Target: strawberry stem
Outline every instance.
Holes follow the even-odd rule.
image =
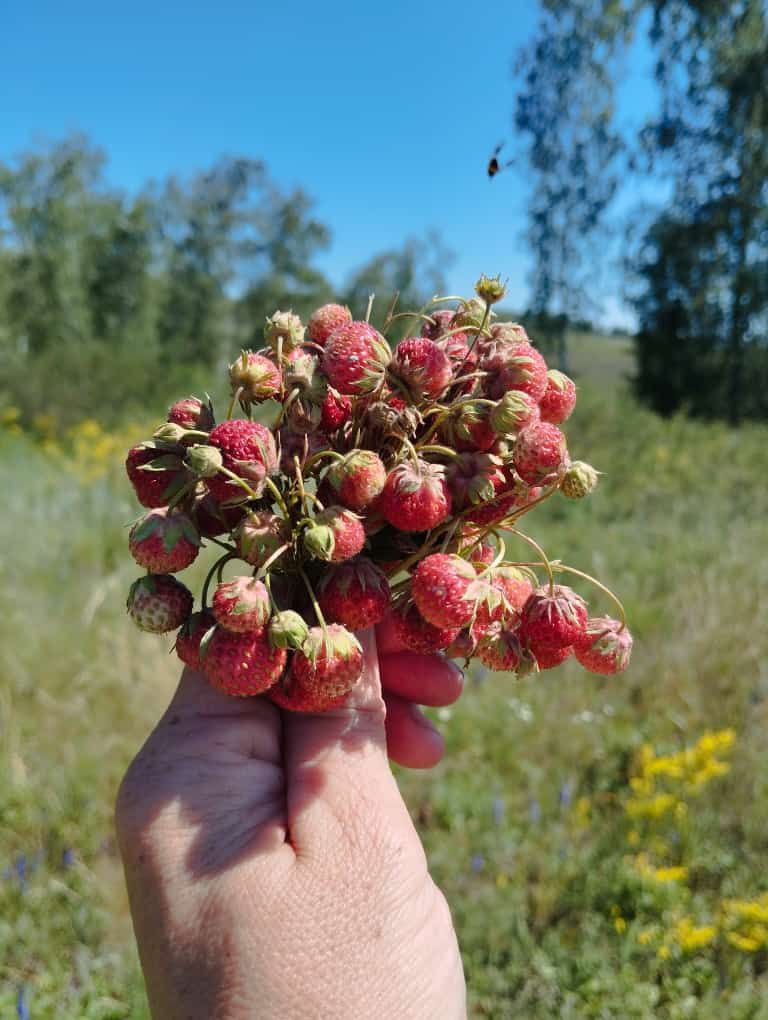
[[[259,580],[266,575],[271,565],[291,547],[291,543],[285,543],[274,552],[270,556],[258,570],[256,576]]]
[[[228,420],[232,418],[232,416],[235,404],[239,399],[242,392],[242,387],[239,387],[233,394],[227,409],[226,419]]]
[[[327,624],[311,584],[303,568],[298,567],[298,571],[306,588],[318,621],[324,632],[327,636]]]
[[[546,570],[548,576],[550,591],[550,596],[554,596],[554,577],[552,565],[542,547],[531,537],[515,529],[510,529],[510,533],[524,540],[536,550],[541,558],[542,564]]]

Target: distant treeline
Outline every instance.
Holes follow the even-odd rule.
[[[280,306],[304,315],[323,302],[338,299],[362,316],[371,291],[388,297],[399,290],[404,308],[444,288],[443,272],[452,257],[436,235],[405,241],[400,248],[376,254],[350,276],[339,293],[315,266],[317,255],[330,244],[331,230],[313,215],[312,202],[301,189],[285,192],[270,177],[263,163],[248,158],[225,158],[184,180],[173,176],[130,195],[111,188],[104,177],[105,154],[78,135],[0,165],[0,402],[19,407],[26,419],[45,411],[64,423],[88,414],[119,418],[199,376],[207,381],[212,367],[232,358],[240,347],[260,346],[264,318]]]

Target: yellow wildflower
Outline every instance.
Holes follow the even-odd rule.
[[[675,925],[672,931],[672,935],[683,951],[690,952],[706,947],[714,941],[717,935],[717,928],[713,925],[704,925],[696,926],[690,917],[682,917]]]
[[[627,799],[625,806],[626,813],[633,818],[647,817],[652,818],[659,818],[677,806],[678,800],[673,794],[657,794],[651,798],[634,797]]]

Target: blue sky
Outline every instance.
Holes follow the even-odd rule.
[[[106,173],[113,184],[131,189],[172,172],[190,173],[228,152],[263,158],[281,186],[302,185],[316,200],[316,214],[333,229],[333,244],[319,264],[337,283],[369,255],[437,227],[457,257],[447,274],[452,292],[468,292],[480,271],[508,276],[512,301],[524,305],[528,262],[523,238],[527,181],[524,173],[506,172],[490,182],[484,166],[496,143],[511,135],[512,56],[534,30],[538,8],[534,0],[483,6],[455,0],[393,1],[386,5],[233,2],[207,3],[135,0],[131,5],[4,1],[0,45],[0,159],[71,130],[83,130],[110,155]],[[621,91],[621,118],[633,122],[649,101],[650,90],[642,58]],[[615,283],[604,304],[609,321],[625,318]]]

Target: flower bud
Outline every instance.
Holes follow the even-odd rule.
[[[185,428],[173,422],[167,422],[157,428],[153,434],[154,439],[164,442],[177,443],[182,442],[187,432]]]
[[[599,472],[589,464],[581,461],[573,461],[564,473],[560,488],[564,496],[575,501],[589,495],[596,487],[599,479]]]
[[[475,291],[478,297],[489,305],[502,300],[506,293],[506,286],[502,283],[499,275],[490,279],[483,273],[475,285]]]
[[[472,327],[478,329],[481,327],[486,315],[486,305],[481,301],[475,298],[462,302],[452,319],[452,327]]]
[[[185,461],[190,470],[196,475],[203,478],[211,477],[217,474],[223,463],[221,452],[215,447],[198,444],[188,450]]]
[[[313,525],[304,532],[303,539],[304,548],[309,555],[315,558],[327,561],[331,561],[335,547],[335,538],[332,529],[327,525]]]
[[[277,353],[281,340],[283,354],[289,353],[304,342],[305,328],[300,318],[291,311],[283,312],[277,310],[272,316],[267,318],[264,327],[264,337],[267,344]]]
[[[269,640],[274,648],[299,650],[309,635],[309,628],[301,615],[293,610],[284,610],[274,615],[270,623],[268,631]]]

